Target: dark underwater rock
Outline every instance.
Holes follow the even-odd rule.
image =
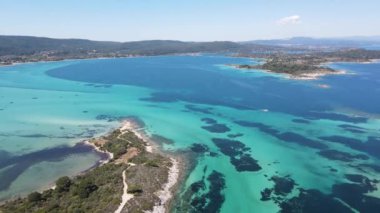
[[[319,138],[321,139],[330,142],[334,143],[338,143],[346,146],[358,151],[364,152],[375,157],[380,158],[380,139],[379,137],[369,136],[365,142],[362,141],[355,138],[353,138],[337,135],[333,135],[335,136],[324,136]]]
[[[210,132],[215,133],[224,133],[230,131],[230,128],[228,127],[224,124],[212,124],[208,126],[202,126],[202,128]]]
[[[318,154],[328,159],[333,160],[337,160],[345,162],[351,162],[357,160],[367,160],[370,158],[366,155],[362,154],[352,154],[345,152],[334,150],[322,150],[318,152]]]
[[[271,196],[273,189],[265,188],[265,189],[261,191],[261,196],[260,200],[263,201],[267,201],[271,200]]]
[[[205,153],[209,151],[209,147],[207,145],[199,143],[195,143],[190,147],[191,151],[192,151],[196,153],[201,153],[201,154]]]
[[[259,165],[257,160],[253,159],[250,154],[250,148],[245,146],[242,142],[234,140],[218,138],[213,138],[212,140],[214,143],[224,155],[229,156],[231,164],[234,165],[235,169],[240,172],[247,171],[257,171],[261,170],[261,166]]]
[[[224,190],[226,186],[225,181],[224,175],[214,170],[207,178],[203,177],[203,179],[195,182],[190,185],[189,189],[184,193],[187,196],[182,198],[184,203],[184,206],[179,205],[177,208],[178,211],[183,212],[220,212],[222,206],[225,200]],[[208,183],[208,191],[206,185],[206,180]],[[188,202],[189,206],[186,205]]]
[[[277,195],[285,196],[292,191],[295,185],[295,181],[289,177],[286,177],[274,176],[270,179],[275,183],[274,189],[274,193]]]
[[[202,126],[202,128],[212,133],[224,133],[230,131],[230,129],[227,125],[223,124],[219,124],[217,121],[217,120],[210,118],[202,118],[201,120],[207,124],[209,125],[205,126]]]
[[[326,149],[327,147],[326,145],[318,141],[307,138],[306,137],[296,133],[292,132],[288,132],[280,133],[280,131],[268,125],[260,123],[240,120],[241,121],[235,121],[236,124],[246,127],[251,127],[259,129],[261,131],[279,139],[285,142],[294,143],[295,143],[302,146],[306,146],[310,148],[321,149]]]

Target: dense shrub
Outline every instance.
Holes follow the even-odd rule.
[[[38,192],[34,192],[28,195],[28,201],[33,203],[38,202],[42,200],[42,194]]]
[[[65,192],[70,190],[70,185],[71,187],[72,182],[70,178],[66,176],[59,178],[56,182],[56,188],[58,192]]]
[[[138,194],[143,192],[143,190],[141,186],[137,185],[130,185],[132,186],[128,186],[128,188],[127,192],[133,194]]]
[[[77,189],[76,193],[80,198],[85,199],[83,198],[88,198],[90,194],[98,189],[98,186],[94,184],[93,183],[92,181],[88,180],[82,180],[77,187]]]

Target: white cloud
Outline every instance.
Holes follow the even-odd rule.
[[[285,17],[278,20],[277,23],[279,25],[290,25],[299,24],[301,21],[301,17],[298,15],[294,15],[286,17]]]

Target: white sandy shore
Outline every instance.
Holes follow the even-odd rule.
[[[343,70],[338,70],[334,72],[323,72],[307,73],[300,75],[297,76],[293,75],[285,74],[289,79],[302,80],[316,80],[320,78],[321,77],[329,75],[342,75],[347,74],[347,71]]]
[[[172,192],[172,188],[177,184],[179,177],[179,163],[176,159],[172,158],[171,159],[172,165],[170,169],[169,168],[168,182],[164,185],[163,189],[155,193],[159,197],[160,201],[159,203],[155,205],[152,212],[155,213],[165,213],[167,209],[166,208],[167,205],[170,200],[173,196]]]

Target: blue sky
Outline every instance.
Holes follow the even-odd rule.
[[[134,40],[161,39],[172,39],[190,41],[231,40],[239,41],[274,38],[286,38],[294,36],[335,37],[366,35],[380,35],[380,0],[375,0],[0,0],[0,35],[29,35],[59,38],[85,38],[97,40],[129,41]]]

